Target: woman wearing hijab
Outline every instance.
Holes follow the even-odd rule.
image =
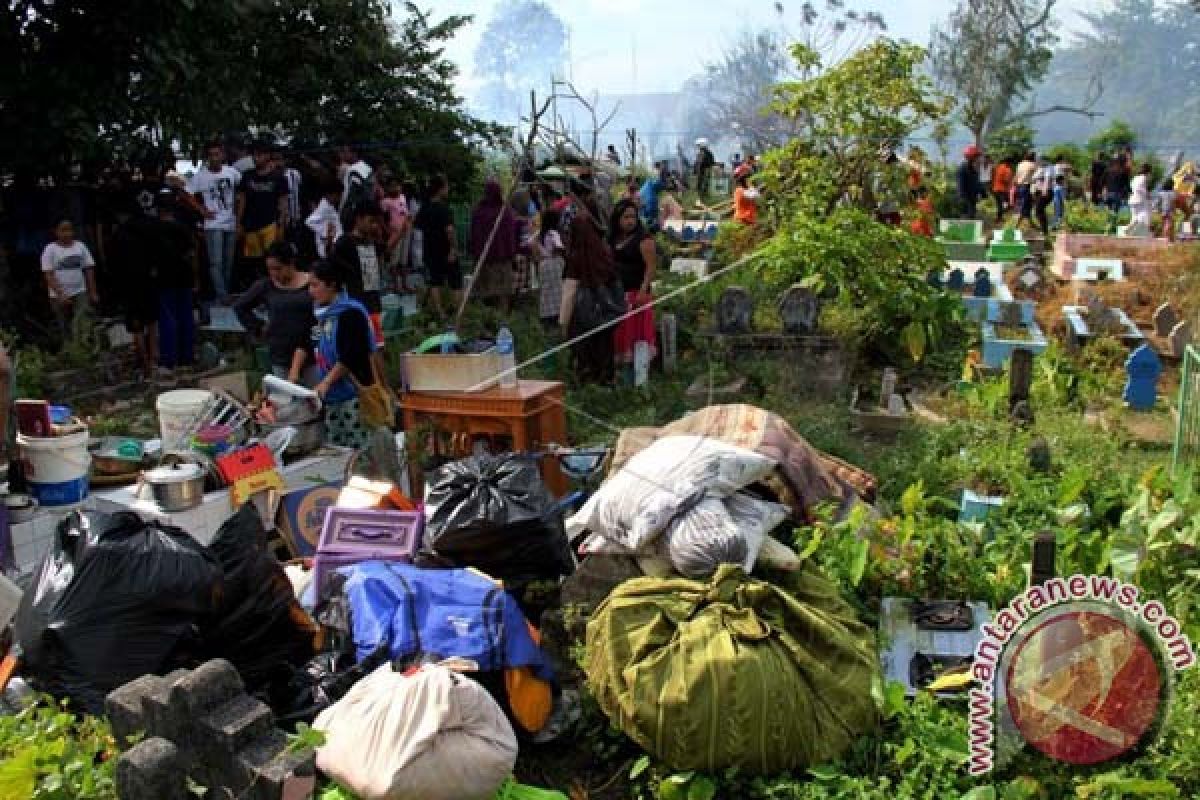
[[[597,327],[622,313],[616,305],[622,292],[615,264],[587,203],[580,203],[570,224],[566,254],[566,269],[560,323],[568,339],[586,336],[571,346],[576,377],[580,382],[611,386],[614,378],[614,337],[611,327],[596,331]]]
[[[639,217],[637,206],[627,201],[621,201],[614,210],[609,225],[609,241],[617,271],[623,287],[628,308],[639,310],[621,321],[616,328],[614,345],[616,361],[627,369],[632,369],[638,342],[646,342],[651,360],[656,352],[656,333],[652,308],[651,286],[654,279],[657,260],[657,251],[653,235],[647,231]]]
[[[513,260],[517,253],[516,222],[511,210],[505,202],[500,184],[495,179],[489,179],[485,184],[483,197],[473,210],[470,227],[470,251],[476,262],[476,271],[472,286],[472,292],[483,298],[498,298],[504,311],[510,310],[514,285]],[[483,252],[490,236],[492,240],[485,257]]]

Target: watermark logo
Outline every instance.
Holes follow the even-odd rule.
[[[1005,737],[1028,743],[1050,757],[1070,764],[1087,765],[1109,761],[1139,746],[1156,731],[1166,707],[1173,672],[1194,666],[1196,656],[1186,635],[1158,601],[1141,602],[1139,588],[1108,577],[1075,575],[1068,578],[1056,578],[1022,592],[985,627],[972,664],[973,676],[981,686],[971,689],[969,701],[970,774],[981,775],[994,769]]]

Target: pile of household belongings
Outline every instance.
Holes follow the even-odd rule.
[[[586,674],[593,694],[614,725],[674,769],[714,771],[734,767],[756,774],[799,768],[837,758],[855,739],[875,728],[878,713],[874,700],[880,679],[873,636],[830,584],[769,533],[787,519],[806,520],[816,504],[833,501],[843,513],[873,493],[874,479],[815,451],[776,415],[743,405],[709,407],[662,429],[622,435],[609,477],[566,526],[570,537],[586,535],[584,553],[633,555],[646,575],[620,583],[588,620]],[[752,570],[766,573],[771,582],[749,577]]]
[[[69,700],[89,713],[102,714],[106,693],[146,674],[165,674],[177,668],[192,667],[211,658],[226,658],[237,667],[248,689],[269,698],[286,691],[295,669],[312,657],[319,642],[320,629],[298,604],[282,566],[267,549],[267,535],[257,511],[248,503],[223,525],[209,548],[179,528],[144,520],[132,513],[73,512],[59,524],[54,543],[21,600],[14,625],[23,677],[35,688]]]

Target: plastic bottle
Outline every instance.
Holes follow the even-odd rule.
[[[454,343],[454,328],[451,324],[447,329],[442,339],[440,346],[440,352],[443,354],[449,354],[453,353]]]
[[[516,371],[515,344],[512,332],[504,325],[498,332],[496,344],[497,353],[501,356],[501,365],[500,386],[504,388],[515,388],[518,384],[518,379]]]

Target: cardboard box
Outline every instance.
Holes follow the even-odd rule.
[[[294,557],[299,558],[309,557],[315,554],[328,509],[334,506],[342,489],[341,484],[328,484],[299,489],[284,496],[278,514],[278,528]]]

